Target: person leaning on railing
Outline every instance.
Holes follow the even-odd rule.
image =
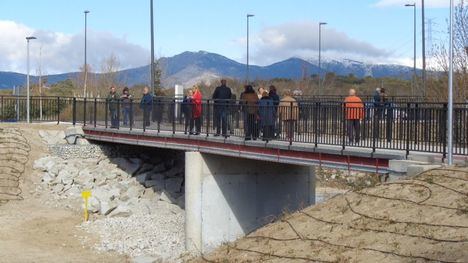
[[[143,90],[143,96],[140,102],[140,108],[143,112],[143,125],[146,127],[150,126],[150,116],[153,106],[153,96],[150,94],[149,89],[146,85]]]
[[[184,124],[185,129],[184,130],[184,134],[188,134],[186,133],[192,134],[193,132],[193,93],[192,89],[189,89],[183,99],[182,104],[182,112],[184,116]]]
[[[360,139],[360,122],[364,116],[364,105],[362,101],[356,94],[356,89],[349,89],[349,96],[345,98],[344,105],[345,103],[345,116],[347,124],[347,132],[350,145],[354,143],[359,143]]]
[[[294,136],[294,130],[295,124],[299,117],[299,109],[297,101],[292,96],[291,92],[288,90],[286,90],[279,104],[279,116],[280,120],[283,124],[283,126],[286,132],[287,139],[293,140]]]

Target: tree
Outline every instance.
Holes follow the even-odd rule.
[[[101,73],[99,76],[98,85],[95,91],[95,96],[101,97],[105,96],[108,92],[111,86],[118,86],[119,82],[118,77],[118,72],[120,65],[118,58],[112,53],[110,56],[103,60],[101,67]]]

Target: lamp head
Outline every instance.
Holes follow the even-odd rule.
[[[252,14],[247,14],[247,18],[254,17],[254,15]]]
[[[414,4],[405,4],[405,7],[413,7],[417,6],[413,3]]]
[[[27,41],[32,40],[38,39],[37,38],[33,36],[30,36],[26,37],[26,40],[29,40]]]
[[[327,25],[327,23],[325,22],[320,22],[319,24],[320,26],[325,25]]]
[[[91,12],[89,10],[85,10],[84,13],[87,14]]]

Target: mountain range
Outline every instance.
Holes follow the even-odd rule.
[[[190,86],[201,81],[210,81],[222,77],[244,79],[246,75],[246,65],[235,61],[221,55],[204,51],[192,52],[187,51],[171,57],[164,57],[159,60],[163,73],[162,81],[165,87],[170,87],[176,84],[180,84],[186,86]],[[358,77],[372,76],[377,78],[384,77],[392,77],[406,79],[411,78],[413,68],[400,65],[368,64],[357,61],[349,60],[330,60],[322,62],[322,74],[325,72],[332,72],[338,75],[347,75],[352,74]],[[298,58],[292,58],[266,66],[262,66],[250,65],[250,79],[264,79],[283,78],[298,79],[302,78],[304,74],[311,75],[320,73],[317,61],[308,61]],[[149,83],[149,65],[140,67],[122,70],[117,72],[117,79],[123,84],[129,86]],[[4,72],[0,71],[0,89],[12,88],[14,86],[25,86],[26,77],[24,74],[12,72]],[[70,73],[47,75],[48,85],[68,79],[77,78],[78,71]],[[31,82],[37,83],[39,77],[32,75]],[[96,77],[99,77],[99,73],[95,73]]]

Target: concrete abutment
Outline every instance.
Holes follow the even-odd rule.
[[[315,203],[315,176],[314,167],[284,164],[207,154],[196,152],[186,152],[185,171],[186,247],[189,252],[196,253],[206,253],[223,243],[233,241],[272,221],[284,212],[292,212]]]

